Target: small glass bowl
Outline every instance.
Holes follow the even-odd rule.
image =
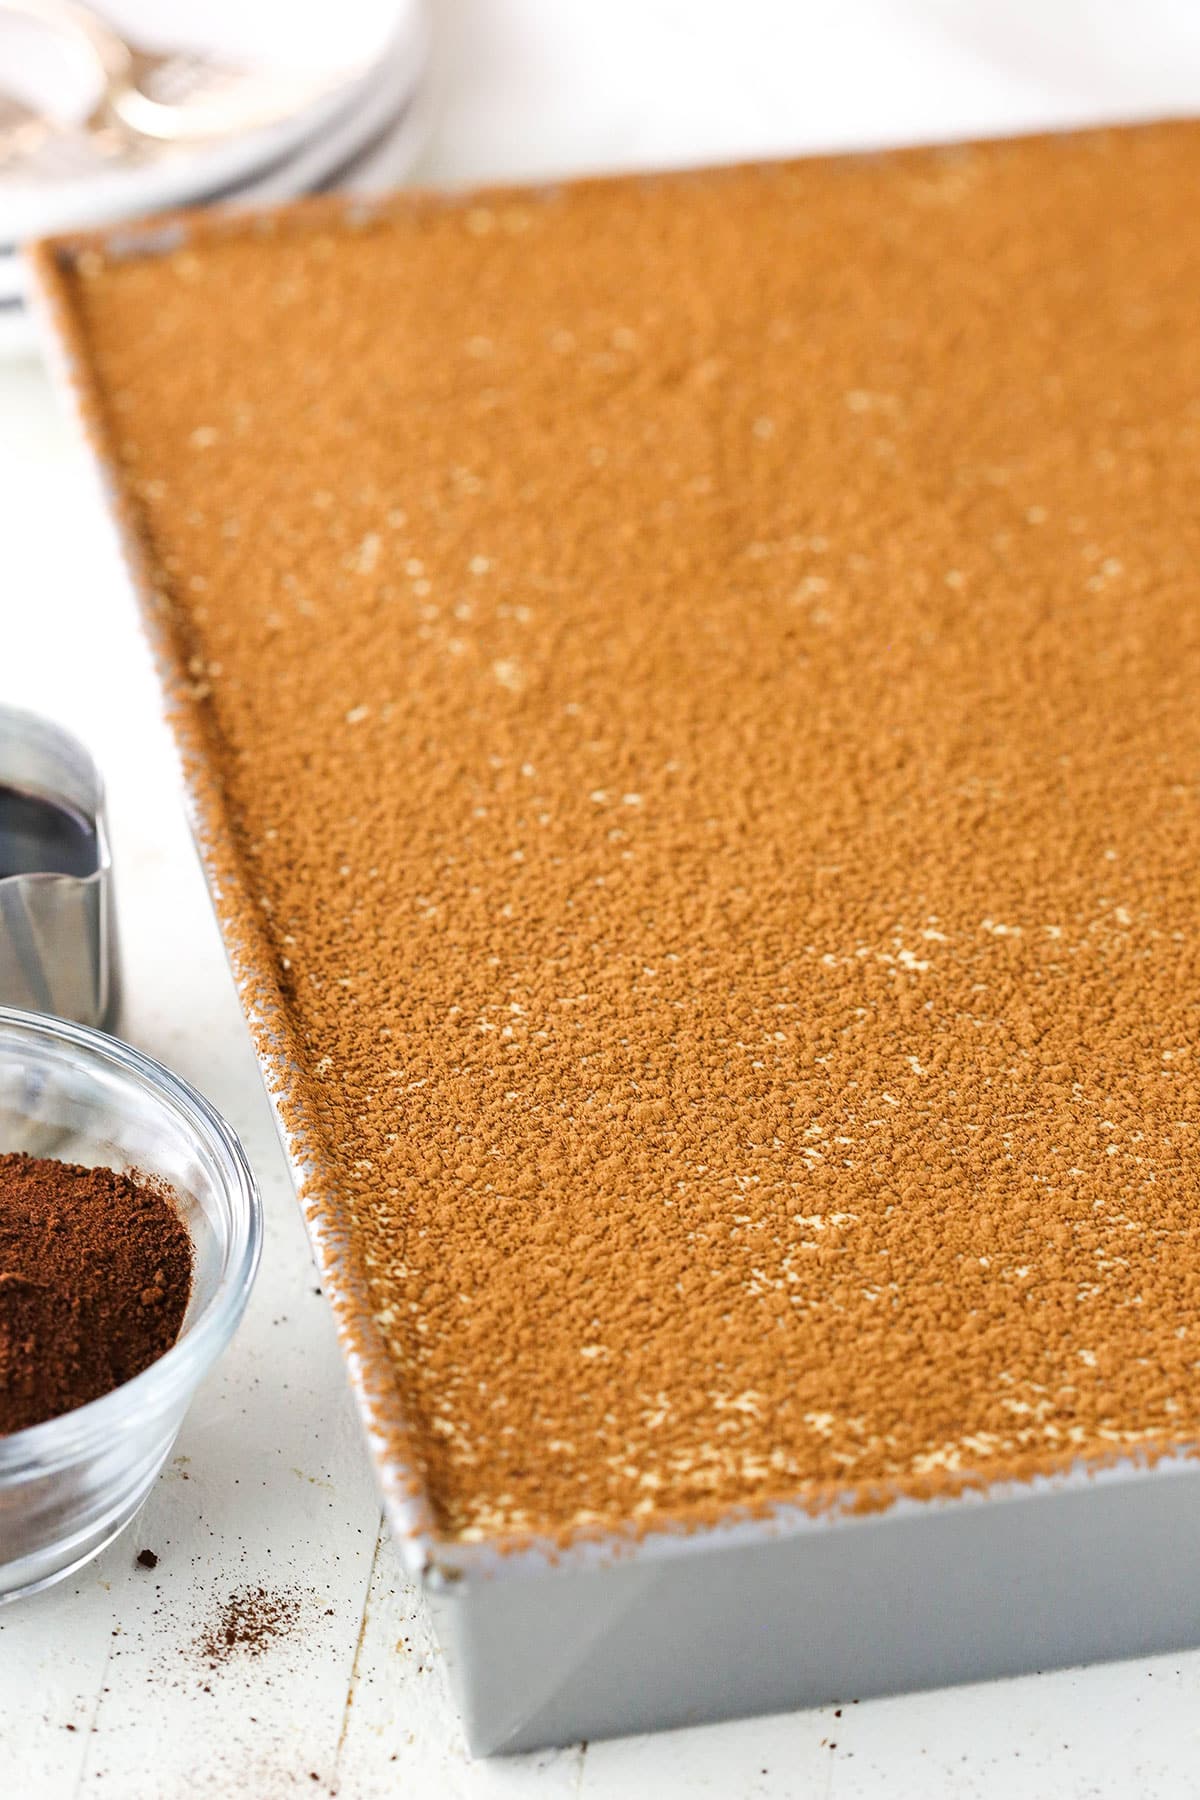
[[[230,1339],[242,1315],[258,1266],[262,1234],[261,1202],[252,1173],[236,1135],[198,1093],[153,1060],[95,1029],[0,1007],[0,1150],[141,1172],[167,1182],[178,1197],[194,1250],[193,1288],[180,1335],[173,1348],[135,1378],[79,1409],[0,1438],[0,1602],[28,1594],[71,1573],[102,1550],[133,1519],[171,1448],[194,1392]]]

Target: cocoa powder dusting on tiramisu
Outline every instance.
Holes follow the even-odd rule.
[[[1194,227],[1200,128],[1168,127],[388,206],[373,217],[302,208],[261,225],[201,227],[176,249],[123,263],[91,249],[63,283],[177,658],[174,700],[188,743],[207,733],[229,933],[266,944],[307,1081],[305,1126],[351,1218],[441,1531],[461,1539],[688,1517],[880,1484],[918,1493],[1196,1437],[1200,1215],[1195,1204],[1200,568],[1200,235]]]

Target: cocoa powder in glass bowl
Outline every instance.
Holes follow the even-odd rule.
[[[130,1379],[160,1357],[177,1339],[190,1295],[193,1257],[188,1233],[167,1191],[128,1173],[19,1154],[0,1155],[0,1435],[15,1432],[88,1403]]]
[[[0,1007],[0,1196],[0,1268],[17,1298],[4,1321],[9,1399],[25,1384],[48,1417],[0,1431],[0,1603],[35,1591],[81,1567],[126,1528],[147,1495],[171,1449],[195,1390],[226,1346],[241,1317],[257,1268],[262,1231],[261,1207],[254,1177],[236,1136],[199,1092],[130,1044],[76,1023]],[[33,1324],[57,1350],[59,1392],[47,1392],[55,1356],[39,1353],[32,1373],[23,1346]],[[66,1248],[73,1238],[78,1259],[73,1267]]]

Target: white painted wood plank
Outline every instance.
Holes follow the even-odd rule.
[[[1163,1800],[1194,1800],[1200,1784],[1200,1652],[878,1700],[589,1747],[578,1800],[789,1800],[831,1795],[836,1800],[924,1800],[943,1795],[959,1800],[1018,1800],[1025,1795],[1068,1800],[1125,1800],[1134,1795]]]
[[[653,1736],[613,1740],[587,1746],[578,1800],[709,1800],[816,1800],[829,1794],[834,1754],[828,1749],[829,1721],[821,1712],[749,1720]]]
[[[842,1800],[925,1800],[931,1795],[952,1795],[961,1800],[1019,1800],[1020,1795],[1054,1796],[1054,1800],[1132,1800],[1133,1795],[1162,1800],[1193,1800],[1200,1789],[1200,1652],[1174,1655],[897,1698],[846,1708],[829,1735],[837,1740],[833,1793]]]
[[[394,1795],[416,1800],[516,1800],[517,1796],[536,1796],[538,1800],[575,1800],[579,1786],[582,1753],[578,1747],[489,1761],[469,1761],[429,1617],[418,1592],[406,1578],[389,1539],[380,1544],[366,1612],[360,1653],[336,1775],[338,1800],[380,1800]]]
[[[102,1562],[119,1602],[120,1636],[115,1638],[80,1795],[138,1800],[204,1799],[236,1790],[235,1774],[259,1800],[316,1789],[312,1774],[327,1782],[335,1754],[377,1535],[378,1504],[345,1389],[326,1304],[316,1294],[296,1209],[287,1194],[277,1194],[267,1255],[272,1262],[233,1351],[192,1409],[173,1461],[135,1528]],[[261,1648],[243,1646],[211,1657],[205,1646],[232,1600],[262,1588],[283,1625]],[[152,1574],[134,1566],[135,1550],[153,1549],[161,1559]]]
[[[110,1595],[98,1587],[95,1572],[89,1570],[34,1601],[0,1609],[0,1795],[34,1797],[38,1800],[63,1800],[75,1791],[84,1762],[87,1740],[108,1657],[116,1610]]]

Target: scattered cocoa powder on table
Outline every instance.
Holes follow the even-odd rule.
[[[0,1436],[45,1421],[102,1396],[144,1370],[176,1342],[191,1289],[192,1249],[187,1229],[165,1193],[127,1173],[17,1154],[0,1154]]]
[[[276,1641],[291,1631],[300,1617],[304,1595],[291,1589],[274,1590],[258,1585],[240,1588],[229,1594],[196,1641],[197,1652],[209,1667],[214,1669],[239,1656],[256,1658],[264,1655]]]
[[[350,1222],[441,1530],[458,1538],[676,1519],[848,1490],[928,1492],[1200,1435],[1197,995],[1200,990],[1200,614],[1198,126],[1182,124],[975,146],[357,208],[315,205],[249,223],[188,227],[179,248],[113,260],[95,245],[53,279],[152,580],[146,615],[168,643],[176,724],[193,765],[234,954],[275,981],[300,1076],[292,1095],[319,1173],[313,1205]]]

